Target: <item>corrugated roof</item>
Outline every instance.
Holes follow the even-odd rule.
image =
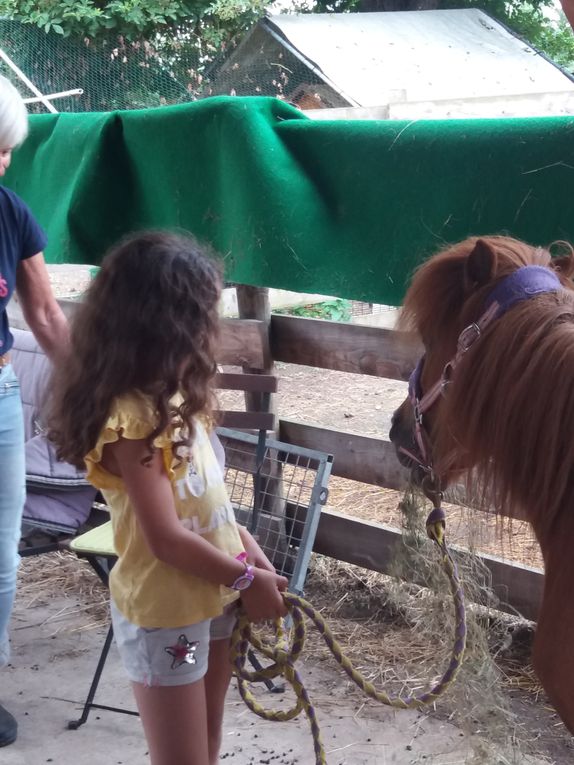
[[[335,14],[290,14],[269,16],[263,23],[288,41],[311,66],[315,66],[353,103],[367,107],[396,102],[412,102],[512,96],[574,92],[574,83],[569,76],[482,11],[474,9],[457,10]]]

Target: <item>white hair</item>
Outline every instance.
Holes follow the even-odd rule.
[[[26,107],[18,91],[6,77],[0,75],[0,150],[11,149],[17,147],[25,140],[28,132],[28,115]]]

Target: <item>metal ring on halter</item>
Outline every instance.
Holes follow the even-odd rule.
[[[426,497],[437,507],[439,508],[443,497],[443,493],[441,489],[440,483],[431,466],[427,475],[422,479],[421,488]]]

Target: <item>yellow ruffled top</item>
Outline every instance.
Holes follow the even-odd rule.
[[[138,440],[147,438],[154,428],[154,411],[150,400],[142,394],[136,393],[115,399],[96,445],[85,458],[88,480],[102,492],[110,511],[118,560],[110,575],[110,591],[115,604],[128,621],[146,628],[186,626],[221,614],[224,607],[238,597],[237,593],[189,574],[160,561],[151,553],[138,524],[136,515],[122,479],[106,471],[101,462],[104,446],[123,438]],[[164,462],[172,487],[176,511],[183,524],[224,552],[235,555],[243,550],[231,504],[227,495],[221,468],[216,458],[207,432],[202,422],[197,419],[195,439],[187,454],[180,447],[174,455],[174,443],[179,440],[177,430],[170,428],[154,440],[154,445],[162,451]]]

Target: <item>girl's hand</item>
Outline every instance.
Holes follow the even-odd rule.
[[[266,570],[275,573],[275,569],[260,546],[248,530],[243,527],[237,527],[248,558],[248,562],[258,568]]]
[[[253,622],[276,619],[287,615],[287,609],[281,593],[287,590],[288,584],[287,579],[263,568],[258,568],[254,570],[254,579],[250,586],[241,592],[241,600],[248,619]]]

